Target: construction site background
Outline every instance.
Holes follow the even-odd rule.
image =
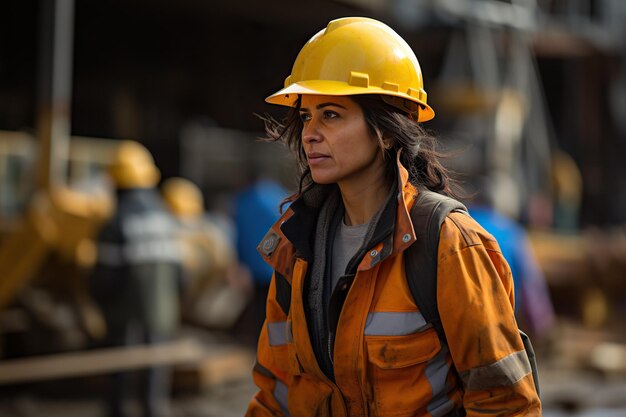
[[[257,141],[263,134],[262,114],[281,117],[283,110],[266,104],[263,98],[280,88],[300,47],[332,18],[368,15],[395,28],[415,51],[423,71],[428,100],[438,115],[427,126],[453,156],[446,162],[469,191],[486,191],[493,210],[522,226],[547,289],[549,310],[536,304],[535,291],[519,289],[519,325],[530,333],[538,356],[544,416],[626,416],[626,58],[626,2],[619,0],[328,0],[304,2],[238,0],[122,1],[25,0],[0,4],[0,417],[105,416],[101,395],[111,385],[110,374],[165,366],[171,369],[172,416],[242,416],[255,389],[251,379],[260,300],[266,284],[243,259],[238,243],[237,199],[252,179],[265,181],[262,195],[275,197],[257,203],[278,207],[281,195],[297,188],[294,162],[284,147]],[[177,228],[177,242],[184,271],[179,297],[180,308],[175,338],[156,343],[106,349],[101,343],[107,336],[106,318],[90,280],[104,253],[98,237],[120,205],[110,171],[125,145],[137,150],[138,159],[157,170],[135,172],[153,180]],[[138,257],[161,253],[150,244],[135,251]],[[130,415],[140,415],[138,402],[129,402]]]

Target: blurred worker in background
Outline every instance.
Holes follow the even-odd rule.
[[[558,149],[554,151],[552,158],[552,182],[554,193],[554,228],[560,232],[573,233],[580,229],[580,225],[579,219],[582,201],[583,187],[583,181],[580,169],[575,161],[568,153]]]
[[[123,141],[114,153],[109,172],[116,190],[117,207],[113,216],[100,232],[97,241],[98,256],[91,283],[94,296],[99,303],[106,319],[107,331],[105,346],[126,346],[138,344],[153,344],[169,340],[173,337],[179,323],[179,302],[181,278],[180,252],[176,238],[176,225],[156,188],[160,174],[149,151],[137,142]],[[169,414],[170,374],[168,367],[160,366],[141,371],[140,400],[144,417],[165,416]],[[126,404],[130,392],[128,372],[115,373],[107,400],[109,417],[127,416]]]
[[[255,346],[265,318],[265,306],[273,271],[257,251],[257,247],[268,229],[280,216],[280,204],[287,195],[286,191],[278,182],[262,176],[262,168],[251,163],[247,177],[248,182],[241,191],[236,194],[234,204],[234,218],[236,229],[236,247],[240,261],[248,270],[252,280],[253,288],[253,296],[236,325],[235,332],[240,341]]]
[[[500,246],[503,255],[510,267],[515,287],[515,305],[516,315],[521,328],[527,331],[538,339],[548,334],[555,322],[555,316],[546,281],[544,275],[539,266],[525,229],[518,223],[495,209],[492,183],[489,178],[477,176],[469,180],[469,184],[467,192],[472,202],[468,207],[471,215],[477,222],[496,238]]]
[[[165,180],[161,187],[161,192],[168,208],[176,217],[178,225],[178,237],[181,244],[184,279],[182,313],[185,321],[211,328],[222,329],[230,329],[244,309],[250,297],[249,278],[239,266],[234,246],[225,232],[205,215],[204,200],[202,193],[196,184],[185,178],[176,177]]]

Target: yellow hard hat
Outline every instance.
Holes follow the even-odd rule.
[[[380,94],[385,101],[408,112],[418,111],[418,121],[422,122],[434,118],[434,111],[427,103],[427,95],[423,87],[422,73],[417,59],[411,48],[393,29],[374,19],[358,17],[348,17],[331,21],[327,26],[308,41],[297,56],[290,75],[286,78],[283,89],[266,98],[266,102],[286,106],[294,106],[299,94],[335,95]]]
[[[194,217],[203,213],[204,209],[204,200],[200,189],[191,181],[184,178],[176,177],[172,177],[164,181],[161,187],[161,193],[167,205],[174,214],[178,217]]]
[[[156,166],[153,158],[149,151],[144,146],[137,142],[130,140],[123,140],[117,147],[113,153],[112,161],[108,171],[114,182],[117,188],[147,188],[154,187],[158,182],[160,178],[160,172]]]

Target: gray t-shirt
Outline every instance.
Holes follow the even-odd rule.
[[[347,226],[342,220],[335,234],[332,250],[331,271],[332,281],[331,294],[334,289],[340,277],[344,275],[348,263],[362,245],[366,234],[369,227],[369,223],[352,226]]]

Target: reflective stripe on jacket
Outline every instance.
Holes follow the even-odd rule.
[[[336,326],[333,360],[335,381],[331,381],[320,369],[313,351],[305,314],[304,287],[310,262],[295,242],[289,240],[280,228],[296,215],[292,206],[272,228],[260,245],[262,255],[275,271],[267,302],[267,316],[258,344],[257,362],[253,374],[254,380],[260,389],[250,403],[246,416],[334,416],[338,417],[367,416],[445,416],[456,408],[464,407],[468,416],[541,416],[541,409],[513,312],[514,293],[511,274],[496,241],[469,216],[452,212],[442,224],[438,257],[438,306],[448,345],[442,345],[434,329],[427,324],[413,301],[405,275],[403,252],[416,240],[409,212],[418,191],[408,180],[408,172],[398,163],[399,190],[392,235],[372,245],[362,258],[352,283],[345,288],[345,299]]]

